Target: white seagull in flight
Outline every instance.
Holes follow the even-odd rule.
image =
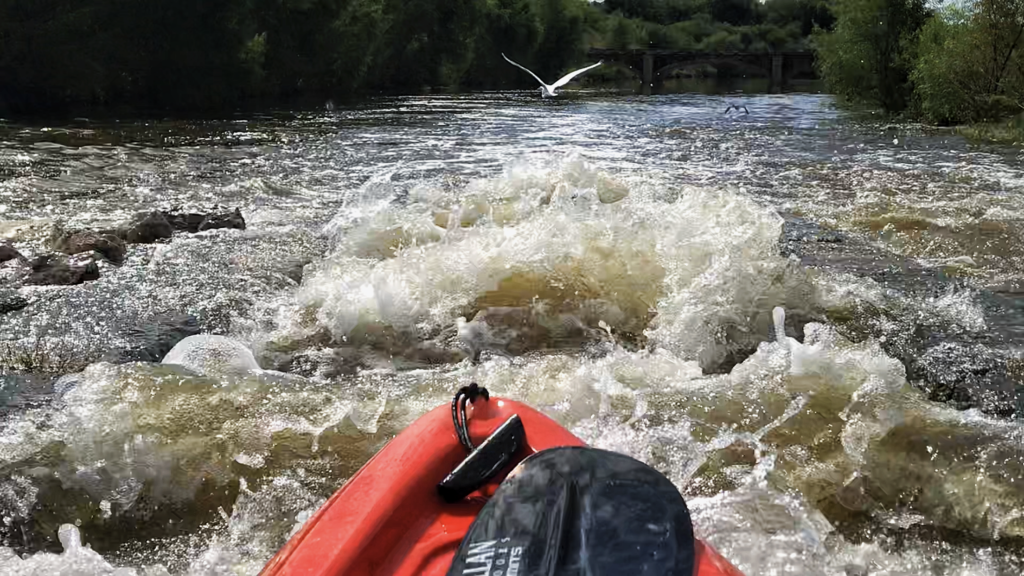
[[[555,90],[565,85],[577,76],[585,72],[602,64],[603,60],[595,64],[572,72],[564,76],[554,83],[550,85],[543,82],[538,76],[528,69],[521,65],[511,60],[502,53],[504,59],[515,66],[527,72],[537,80],[541,85],[540,89],[542,97],[556,97]]]

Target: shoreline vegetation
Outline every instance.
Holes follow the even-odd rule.
[[[724,52],[814,50],[819,78],[842,105],[873,108],[888,116],[950,129],[971,140],[1024,144],[1024,0],[969,0],[936,4],[927,0],[537,0],[115,0],[10,0],[0,4],[0,118],[60,121],[86,117],[203,118],[290,108],[313,109],[356,103],[373,96],[535,88],[533,79],[501,59],[502,51],[547,79],[587,63],[588,48],[645,48]],[[639,82],[636,72],[612,63],[589,72],[579,83],[589,87],[618,87]],[[750,72],[725,66],[677,70],[679,78],[737,79]]]
[[[1014,144],[1024,143],[1024,23],[1024,0],[969,0],[939,3],[922,0],[833,0],[831,7],[836,20],[832,31],[815,30],[811,41],[817,53],[816,64],[828,90],[847,102],[872,106],[890,115],[952,129],[970,140]]]
[[[0,117],[84,117],[96,115],[205,115],[259,108],[338,104],[376,94],[404,94],[451,90],[534,89],[534,80],[502,59],[501,52],[545,78],[555,79],[567,71],[588,63],[588,48],[634,49],[643,47],[716,52],[807,49],[814,28],[830,28],[833,21],[826,0],[442,0],[19,0],[0,2]],[[636,72],[610,62],[583,77],[584,86],[640,81]],[[715,72],[720,77],[740,76],[747,71],[719,67]]]
[[[971,141],[980,142],[986,142],[1016,146],[1024,146],[1024,114],[1019,114],[1001,122],[988,122],[960,125],[955,128],[955,132]]]

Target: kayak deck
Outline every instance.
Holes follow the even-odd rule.
[[[458,438],[448,406],[436,407],[394,438],[327,501],[265,566],[260,576],[338,576],[343,575],[444,576],[471,525],[512,467],[524,458],[552,447],[585,446],[584,442],[540,412],[518,402],[500,397],[467,405],[468,431],[474,445],[478,445],[508,419],[518,414],[526,431],[525,445],[520,458],[489,480],[484,486],[457,503],[447,503],[437,494],[437,484],[468,456]],[[739,571],[697,538],[695,544],[697,575],[743,576]]]

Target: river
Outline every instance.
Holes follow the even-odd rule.
[[[681,488],[698,533],[748,575],[1015,575],[1024,573],[1024,368],[1024,173],[1018,148],[970,144],[947,131],[884,122],[838,110],[830,97],[816,94],[657,94],[581,91],[544,101],[531,92],[393,97],[318,112],[272,113],[212,121],[79,121],[59,126],[0,125],[0,235],[27,257],[43,254],[54,226],[106,229],[149,210],[213,211],[239,208],[247,227],[175,234],[171,241],[129,245],[122,265],[99,264],[100,279],[73,286],[21,286],[14,261],[0,265],[0,297],[21,302],[0,319],[0,574],[255,574],[303,520],[395,433],[471,381],[542,410],[593,445],[630,454],[658,468]],[[252,349],[262,371],[245,373],[215,366],[202,374],[154,362],[123,362],[123,351],[151,345],[186,323],[195,331],[227,335]],[[457,334],[460,317],[489,334],[478,366],[467,360]],[[775,337],[771,311],[784,308],[786,338]]]

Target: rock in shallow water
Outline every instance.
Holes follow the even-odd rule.
[[[908,381],[928,394],[931,400],[947,403],[959,409],[977,408],[986,414],[1012,416],[1024,407],[1024,379],[1008,369],[1013,350],[1024,346],[1024,333],[1019,328],[1024,308],[1018,300],[983,290],[971,290],[957,279],[947,277],[939,270],[882,250],[861,238],[848,234],[832,232],[809,220],[784,213],[785,222],[780,248],[783,255],[797,255],[803,266],[833,270],[871,280],[884,289],[884,302],[857,301],[843,309],[832,309],[827,312],[828,318],[845,337],[858,341],[871,337],[877,339],[885,353],[900,361],[906,369]],[[970,294],[970,306],[980,311],[979,319],[944,316],[913,303],[925,301],[934,304],[953,299],[957,294]]]
[[[181,213],[161,212],[162,215],[174,230],[186,232],[195,233],[199,231],[199,226],[206,218],[206,214],[190,213]]]
[[[919,383],[931,399],[945,402],[962,409],[980,406],[985,412],[1005,416],[1012,416],[1017,408],[1017,385],[1009,371],[1007,359],[998,352],[980,344],[946,341],[927,349],[918,357],[909,362],[908,378]]]
[[[0,243],[0,263],[6,262],[10,260],[15,260],[24,261],[25,259],[23,255],[11,245],[7,243]]]
[[[206,230],[227,228],[232,229],[246,229],[246,223],[239,209],[235,208],[232,212],[210,213],[179,213],[164,211],[155,211],[138,215],[128,226],[120,231],[119,235],[130,243],[153,243],[161,239],[171,238],[175,231],[194,233]]]
[[[228,337],[218,335],[202,334],[187,337],[178,342],[163,359],[162,363],[182,366],[199,374],[209,376],[221,376],[244,375],[253,371],[261,371],[251,350],[243,344]]]
[[[246,223],[239,209],[235,208],[233,212],[214,213],[206,214],[161,212],[162,215],[174,230],[194,233],[206,230],[227,228],[234,229],[246,229]]]
[[[198,231],[214,229],[245,229],[246,225],[245,221],[237,207],[232,213],[210,214],[199,224]]]
[[[170,239],[175,231],[194,233],[206,230],[223,228],[246,229],[246,222],[237,208],[230,212],[204,214],[200,213],[177,213],[161,211],[154,211],[137,214],[127,225],[116,228],[97,231],[84,230],[68,231],[58,228],[50,240],[50,244],[53,249],[68,254],[75,254],[91,250],[99,252],[114,263],[122,264],[125,253],[125,243],[138,244],[151,244],[164,239]],[[0,259],[5,254],[0,245]]]
[[[114,264],[120,264],[124,262],[126,250],[124,242],[118,237],[112,234],[83,230],[66,231],[58,228],[50,239],[49,248],[68,255],[74,255],[87,252],[96,252]]]
[[[28,301],[13,290],[4,289],[0,288],[0,314],[4,314],[23,309],[28,305]]]
[[[75,285],[100,278],[99,268],[96,262],[90,261],[83,264],[78,264],[73,262],[65,256],[51,254],[41,256],[31,261],[31,272],[25,280],[26,285]]]
[[[161,212],[151,212],[137,216],[124,232],[123,236],[126,241],[130,243],[143,243],[147,244],[156,242],[157,240],[171,238],[174,230],[172,226]]]
[[[153,316],[142,320],[137,327],[131,330],[127,337],[134,342],[126,347],[109,351],[102,359],[114,363],[137,362],[160,362],[178,342],[190,336],[198,335],[201,329],[197,318],[191,314],[172,313]]]

